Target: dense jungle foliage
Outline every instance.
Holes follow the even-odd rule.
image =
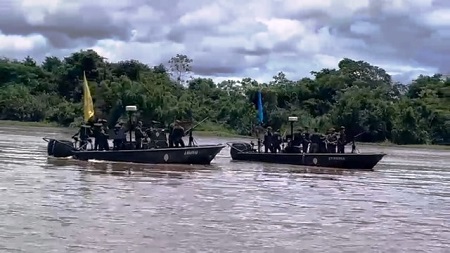
[[[188,119],[192,117],[198,121],[209,116],[208,122],[202,125],[203,129],[232,132],[238,134],[248,135],[256,119],[257,92],[261,87],[266,123],[274,128],[286,129],[288,116],[299,116],[298,126],[318,127],[322,132],[331,127],[345,126],[349,135],[355,135],[365,131],[360,140],[373,142],[389,140],[398,144],[413,144],[450,142],[450,80],[437,74],[433,76],[420,76],[408,85],[394,82],[385,70],[362,61],[343,59],[336,69],[324,69],[311,73],[315,78],[305,78],[296,81],[287,79],[281,71],[268,83],[259,83],[249,77],[238,81],[226,81],[216,84],[210,79],[190,77],[192,60],[185,55],[175,55],[168,63],[152,67],[134,60],[123,61],[115,63],[108,62],[94,51],[88,50],[74,53],[66,58],[47,57],[40,66],[30,56],[21,61],[4,58],[0,60],[0,119],[22,121],[47,121],[66,126],[82,122],[82,72],[86,72],[94,102],[97,117],[106,118],[112,122],[123,116],[125,105],[138,105],[141,118],[145,121],[155,120],[167,123],[177,119]]]

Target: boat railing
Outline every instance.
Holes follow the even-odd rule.
[[[250,144],[247,142],[227,142],[226,145],[230,147],[232,149],[238,152],[260,152],[257,150],[255,150],[253,145],[252,144],[251,142]],[[350,154],[360,154],[361,154],[361,152],[356,146],[352,146],[352,153],[351,151]],[[289,147],[294,148],[301,149],[302,146],[291,146]],[[238,148],[236,144],[242,144],[243,149]],[[305,153],[312,154],[322,154],[320,153],[313,153],[307,152]],[[249,145],[251,148],[252,149],[248,149],[244,147],[248,147]],[[283,146],[282,144],[282,149],[285,150],[284,144]],[[264,145],[265,144],[261,144],[261,149]],[[304,152],[300,152],[298,153],[302,153]],[[349,153],[345,153],[348,154]]]

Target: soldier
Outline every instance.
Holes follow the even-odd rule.
[[[295,153],[299,153],[301,149],[300,148],[301,144],[302,145],[304,138],[303,134],[302,133],[303,129],[299,128],[298,127],[296,134],[295,132],[292,140],[290,143],[290,148],[291,152]]]
[[[272,153],[273,152],[272,141],[273,134],[272,133],[272,129],[269,125],[269,127],[267,127],[266,135],[265,133],[264,137],[264,141],[263,142],[265,151],[263,152],[268,153],[269,149]]]
[[[138,123],[134,130],[135,136],[135,140],[136,144],[135,148],[138,149],[142,149],[142,140],[145,136],[145,135],[142,130],[142,121],[138,121]]]
[[[155,148],[156,146],[156,131],[152,124],[149,129],[148,127],[145,131],[147,138],[147,148]]]
[[[326,138],[328,137],[324,134],[320,134],[319,139],[320,137],[319,144],[319,153],[327,153]]]
[[[336,153],[337,140],[337,136],[334,128],[330,128],[332,129],[329,129],[327,137],[327,147],[328,153]]]
[[[79,131],[74,135],[74,137],[78,135],[79,137],[80,145],[80,149],[85,150],[86,150],[87,146],[87,145],[90,141],[90,138],[89,138],[92,134],[91,126],[83,124],[80,127]]]
[[[258,152],[261,152],[262,139],[264,139],[265,131],[265,129],[260,125],[255,125],[257,126],[253,126],[252,131],[253,134],[255,134],[258,140],[257,144],[258,148]]]
[[[94,150],[98,150],[101,149],[101,138],[100,136],[101,128],[103,125],[98,120],[97,123],[94,123],[93,131],[94,143]]]
[[[307,153],[308,151],[308,147],[310,142],[311,142],[310,138],[310,134],[307,126],[306,128],[305,126],[305,130],[302,135],[303,135],[302,146],[303,153]]]
[[[174,123],[171,123],[168,128],[168,136],[169,148],[172,148],[174,146],[173,143],[173,135]]]
[[[168,148],[167,137],[166,133],[164,129],[156,129],[156,133],[155,134],[156,138],[155,140],[155,144],[157,148]]]
[[[101,150],[109,150],[109,145],[108,141],[109,135],[109,129],[107,124],[107,120],[103,119],[102,120],[98,121],[102,123],[101,131],[100,132],[100,136]]]
[[[173,145],[176,147],[180,147],[178,146],[185,147],[184,141],[183,140],[184,132],[184,128],[181,126],[179,121],[177,120],[176,119],[172,132],[172,137]]]
[[[345,153],[345,146],[347,143],[345,131],[345,127],[343,126],[341,126],[338,139],[337,145],[338,153]]]
[[[127,132],[130,131],[131,126],[125,127],[123,122],[119,122],[119,126],[120,126],[119,130],[119,134],[121,141],[122,139],[121,144],[122,142],[122,148],[124,148],[127,142]],[[130,141],[131,143],[131,140]]]
[[[314,128],[314,132],[311,134],[311,138],[310,153],[318,153],[319,151],[320,135],[317,128]]]
[[[280,130],[278,128],[273,134],[273,139],[272,137],[273,143],[272,141],[273,152],[276,153],[281,151],[281,149],[282,139],[280,134]]]
[[[125,141],[126,141],[126,137],[124,127],[123,129],[123,124],[119,123],[117,124],[116,124],[113,130],[115,137],[114,135],[113,145],[114,145],[113,149],[118,150],[122,149]]]

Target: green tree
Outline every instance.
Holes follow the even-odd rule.
[[[365,62],[344,58],[335,69],[324,69],[310,72],[313,77],[290,80],[283,72],[279,72],[268,83],[260,83],[247,76],[239,81],[227,80],[217,83],[207,78],[190,78],[193,60],[185,55],[179,54],[171,58],[168,69],[162,64],[150,66],[135,60],[109,62],[92,50],[80,50],[63,59],[49,56],[39,65],[30,56],[21,61],[4,58],[0,59],[0,119],[27,121],[51,121],[66,126],[79,124],[82,119],[82,79],[84,70],[91,89],[97,118],[107,118],[111,125],[126,116],[124,110],[126,105],[134,104],[138,106],[140,118],[147,122],[153,120],[168,124],[176,119],[209,119],[200,127],[209,130],[219,130],[248,135],[256,122],[258,90],[262,92],[265,124],[277,129],[288,129],[288,116],[300,117],[296,127],[318,127],[322,132],[332,127],[345,126],[350,136],[365,132],[359,140],[374,142],[387,140],[400,144],[450,142],[450,81],[441,75],[419,76],[410,84],[394,83],[385,70]]]
[[[188,76],[192,70],[192,66],[193,60],[188,57],[188,56],[181,54],[177,54],[177,55],[171,58],[168,63],[169,63],[171,76],[175,79],[178,84],[181,85],[185,84],[190,76]]]

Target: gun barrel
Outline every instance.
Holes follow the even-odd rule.
[[[207,117],[205,118],[196,124],[192,127],[187,130],[185,130],[185,134],[186,134],[190,131],[198,126],[210,117]]]

